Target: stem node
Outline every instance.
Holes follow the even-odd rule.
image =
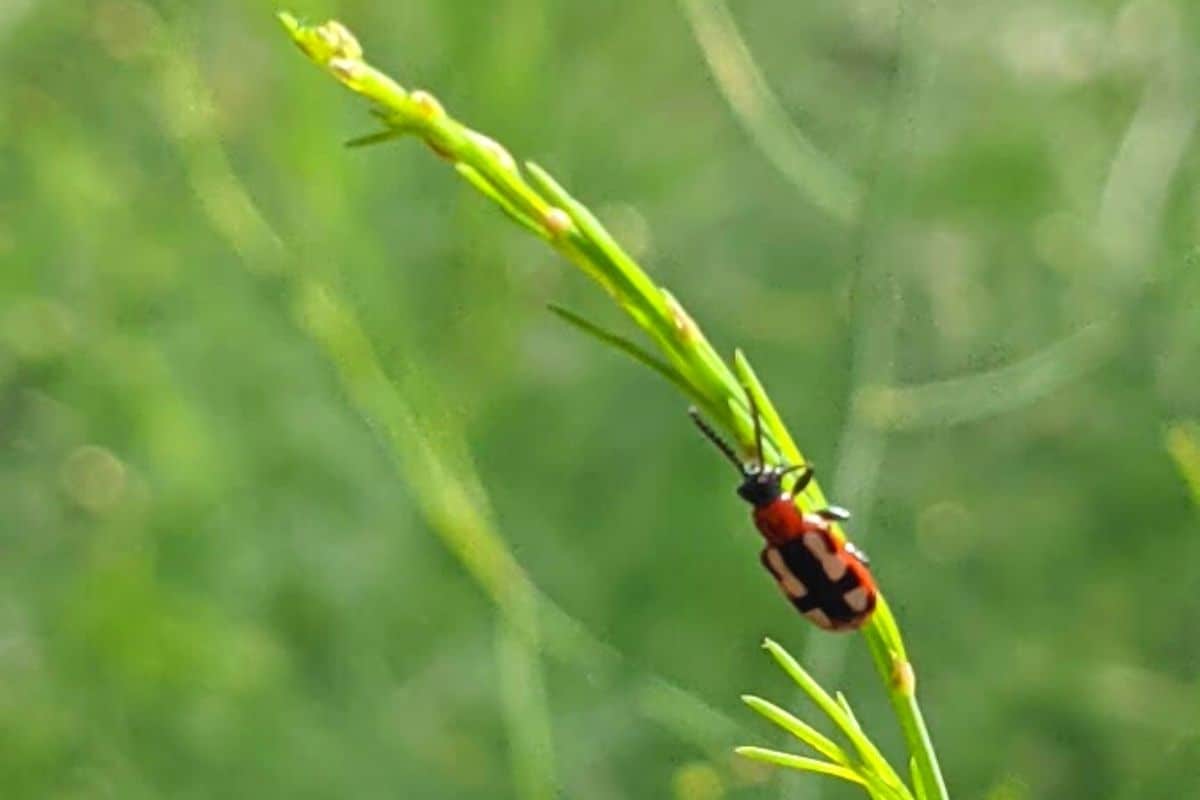
[[[547,231],[556,239],[560,239],[566,236],[573,228],[573,224],[568,214],[563,210],[557,207],[549,207],[546,211],[543,218],[543,223]]]
[[[415,90],[411,92],[410,97],[415,109],[420,116],[427,120],[439,119],[445,116],[445,110],[441,103],[430,93],[424,90]]]

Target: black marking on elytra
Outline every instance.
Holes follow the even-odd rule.
[[[861,585],[857,575],[853,570],[847,569],[846,573],[833,585],[840,591],[844,593],[853,590]]]
[[[776,547],[784,563],[798,581],[806,587],[808,593],[802,598],[791,598],[793,604],[801,613],[817,609],[823,611],[833,623],[847,622],[859,618],[862,614],[849,607],[844,595],[862,585],[858,575],[853,570],[847,569],[846,573],[836,581],[830,579],[821,563],[804,544],[802,536]],[[780,581],[779,577],[771,568],[764,549],[762,557],[763,565]]]
[[[795,607],[802,613],[818,608],[819,599],[809,591],[806,583],[798,576],[793,573],[790,577],[803,585],[807,592],[803,597],[793,597],[785,585],[785,577],[778,572],[768,557],[770,552],[778,548],[766,547],[760,552],[760,560],[765,569],[772,574],[781,589]]]
[[[806,613],[812,610],[822,608],[817,597],[811,592],[801,598],[794,598],[789,596],[788,598],[796,609],[802,613]]]

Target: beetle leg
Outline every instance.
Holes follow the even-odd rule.
[[[847,509],[837,506],[831,506],[817,511],[817,515],[829,521],[833,521],[842,522],[847,521],[851,518],[851,514]]]
[[[791,490],[792,496],[797,496],[805,490],[812,480],[815,472],[811,466],[806,465],[801,468],[796,468],[801,471],[796,481]]]
[[[851,542],[848,541],[844,543],[845,551],[864,565],[869,565],[870,561],[866,554],[864,552]]]

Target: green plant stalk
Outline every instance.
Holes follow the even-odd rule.
[[[639,360],[663,364],[667,377],[703,409],[715,423],[730,432],[746,454],[754,445],[746,391],[752,392],[763,415],[769,461],[803,464],[803,457],[743,354],[736,354],[732,369],[718,354],[680,303],[669,293],[656,286],[586,207],[573,198],[542,168],[527,162],[524,173],[504,147],[452,118],[429,92],[408,90],[364,60],[361,45],[343,25],[331,21],[319,26],[306,26],[284,12],[279,18],[302,51],[348,88],[372,102],[385,130],[371,140],[411,135],[423,140],[435,153],[455,165],[457,172],[517,223],[536,233],[602,287],[661,351],[664,362],[643,353]],[[915,696],[913,674],[895,619],[883,597],[862,632],[898,720],[913,762],[919,796],[940,800],[949,797]],[[815,481],[811,489],[795,500],[803,510],[812,510],[823,501]],[[604,335],[609,344],[619,337]]]
[[[1166,435],[1166,447],[1180,474],[1190,490],[1195,504],[1200,508],[1200,424],[1193,422],[1178,422],[1169,426]]]
[[[635,667],[617,650],[552,601],[525,572],[505,569],[505,562],[522,568],[486,511],[489,503],[470,459],[461,457],[467,448],[461,431],[440,421],[436,437],[421,423],[413,397],[426,396],[420,407],[432,405],[427,396],[432,385],[416,357],[405,357],[404,392],[384,369],[354,311],[330,284],[317,280],[315,266],[292,251],[258,209],[228,161],[209,114],[201,114],[180,125],[180,117],[212,105],[187,38],[176,34],[165,20],[158,19],[154,62],[159,102],[155,103],[165,133],[174,143],[206,217],[251,273],[269,280],[292,296],[296,321],[336,367],[344,389],[363,419],[379,434],[402,476],[410,483],[431,530],[463,566],[466,573],[500,612],[497,624],[522,634],[530,647],[571,668],[613,676],[626,673],[638,676],[633,692],[638,713],[701,749],[714,752],[745,729],[742,725],[663,678]],[[553,753],[522,744],[542,740],[513,729],[513,758],[532,763],[525,753],[538,751],[541,775],[553,776]],[[503,702],[522,701],[528,717],[547,718],[534,693],[502,696]],[[438,514],[444,498],[467,496],[470,502],[456,514]],[[535,608],[537,629],[528,628],[523,608],[528,601]],[[324,311],[309,319],[314,300]],[[431,472],[439,477],[436,484],[423,482]],[[487,554],[498,554],[504,563],[493,564]],[[548,731],[548,718],[538,728]],[[328,325],[314,324],[319,317]]]
[[[867,787],[867,782],[855,772],[849,769],[815,759],[752,746],[736,747],[736,753],[750,759],[798,770],[816,773],[839,778],[845,781]]]
[[[912,795],[882,754],[861,728],[844,697],[839,692],[836,699],[825,691],[782,646],[769,639],[764,642],[764,647],[818,708],[838,727],[842,734],[851,744],[858,757],[853,761],[832,760],[854,770],[873,797],[897,798],[911,800]],[[806,742],[805,731],[795,731],[788,725],[781,726]],[[747,701],[756,710],[772,719],[768,709],[759,708]]]

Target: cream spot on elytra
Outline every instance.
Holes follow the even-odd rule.
[[[803,541],[804,545],[821,564],[826,575],[831,582],[835,582],[841,579],[846,571],[846,563],[831,550],[822,536],[814,533],[804,534]]]
[[[778,582],[788,596],[794,599],[802,598],[808,594],[807,587],[791,572],[778,549],[769,547],[766,551],[766,558]]]

